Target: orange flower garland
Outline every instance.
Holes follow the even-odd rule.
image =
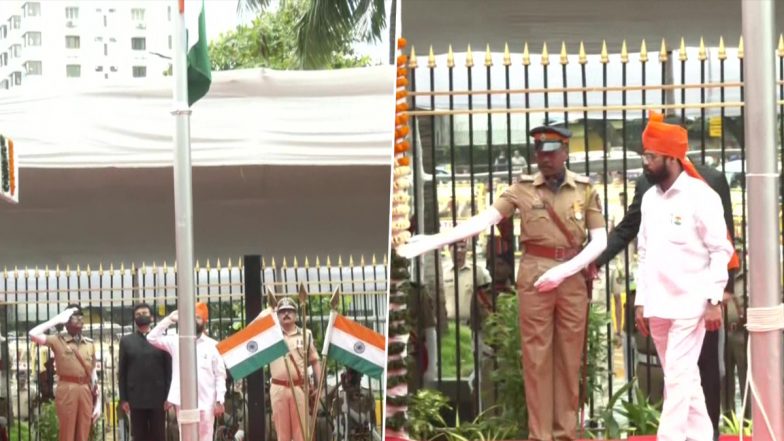
[[[401,53],[397,58],[396,99],[394,156],[394,165],[393,198],[391,222],[392,244],[396,248],[410,240],[411,234],[409,230],[410,224],[409,190],[410,186],[411,160],[407,154],[411,144],[407,138],[411,132],[408,123],[408,104],[407,100],[408,72],[407,64],[409,60],[408,56]],[[406,39],[400,38],[397,43],[397,47],[401,52],[406,48]]]
[[[18,203],[18,174],[13,140],[0,135],[0,199],[8,201],[12,203]]]

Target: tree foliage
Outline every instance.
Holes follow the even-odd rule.
[[[331,69],[366,66],[370,64],[370,57],[357,57],[351,46],[357,40],[351,31],[345,36],[328,57],[324,57],[323,63],[316,65],[304,65],[298,53],[298,27],[308,11],[310,0],[285,0],[276,11],[268,10],[262,12],[248,25],[239,26],[234,30],[222,35],[210,45],[209,51],[213,70],[225,70],[264,67],[280,70],[310,68]]]

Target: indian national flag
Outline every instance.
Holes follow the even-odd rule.
[[[193,22],[194,14],[189,10],[186,16],[187,38],[187,67],[188,103],[190,107],[197,101],[206,95],[211,85],[211,65],[209,55],[209,49],[206,32],[206,24],[204,0],[202,0],[201,10],[198,16],[198,20],[197,24]],[[185,0],[180,0],[180,4],[181,12],[184,7]],[[189,2],[189,6],[195,2]]]
[[[386,360],[385,340],[384,336],[341,315],[336,312],[332,311],[322,353],[325,356],[341,363],[367,375],[379,378],[383,373]]]
[[[288,353],[288,348],[276,316],[268,311],[243,329],[217,344],[217,348],[232,376],[236,380],[243,378],[267,365],[282,356]]]

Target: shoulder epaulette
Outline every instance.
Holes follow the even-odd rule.
[[[586,184],[591,184],[591,181],[590,177],[583,175],[575,174],[574,177],[575,182]]]
[[[523,174],[518,177],[518,181],[516,182],[533,182],[534,180],[534,176],[532,175]]]

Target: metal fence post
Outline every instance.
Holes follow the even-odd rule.
[[[265,439],[266,405],[264,369],[247,376],[248,433],[246,439],[255,440]],[[245,255],[244,260],[244,283],[246,324],[250,323],[262,310],[261,256],[257,255]]]

